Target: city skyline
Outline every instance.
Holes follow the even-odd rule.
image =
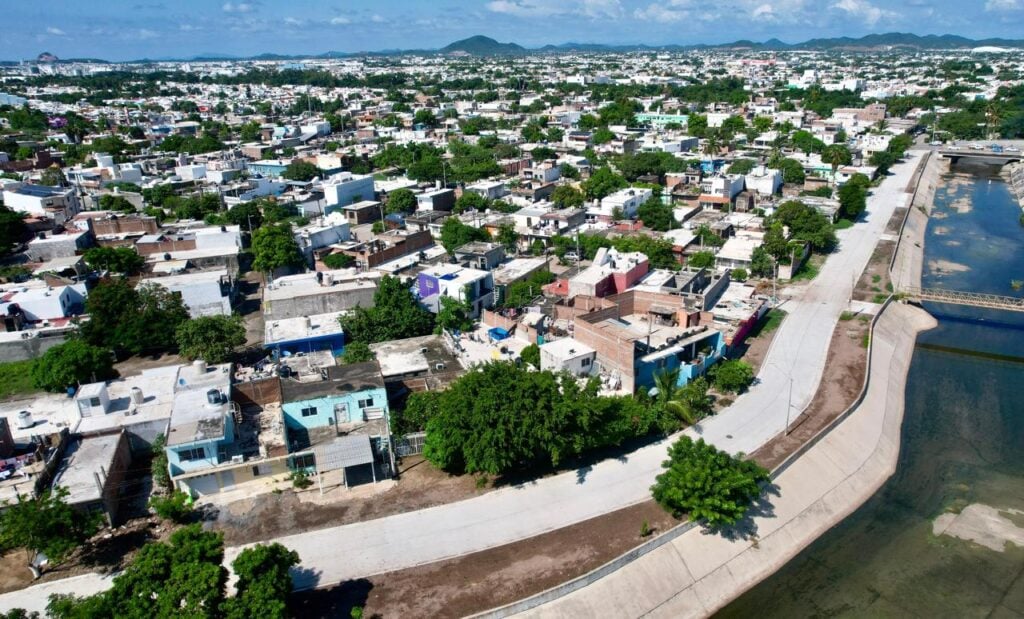
[[[777,38],[793,44],[814,37],[858,36],[896,31],[920,34],[952,34],[974,38],[1003,37],[1016,39],[1024,20],[1024,0],[990,0],[965,5],[951,0],[836,0],[820,4],[805,0],[733,0],[705,7],[692,0],[669,0],[661,3],[647,0],[494,0],[483,2],[454,0],[426,5],[407,1],[327,3],[304,0],[285,4],[259,0],[218,2],[189,0],[174,3],[116,0],[82,9],[65,2],[47,1],[5,8],[8,27],[0,37],[5,60],[29,59],[46,50],[62,58],[91,57],[115,61],[148,58],[184,58],[207,55],[246,56],[264,53],[312,55],[333,51],[348,52],[439,48],[456,40],[479,34],[529,47],[572,42],[617,45],[721,44],[743,39],[762,41]]]

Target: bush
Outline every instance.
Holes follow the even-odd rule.
[[[163,435],[159,435],[154,440],[151,449],[153,455],[153,459],[151,463],[151,474],[155,485],[170,490],[172,486],[168,468],[168,459],[165,449],[166,439]]]
[[[733,280],[741,282],[745,282],[749,278],[749,274],[746,269],[742,268],[736,268],[731,271],[730,275]]]
[[[294,488],[298,490],[303,490],[311,486],[313,483],[305,472],[300,470],[292,471],[291,478]]]
[[[536,369],[540,369],[540,354],[539,347],[535,344],[530,344],[521,351],[520,356],[523,361],[531,365]]]
[[[178,523],[183,523],[187,521],[192,512],[192,499],[186,492],[176,491],[168,496],[155,496],[150,499],[149,504],[159,517]]]
[[[72,386],[105,380],[114,376],[112,354],[107,350],[87,343],[79,339],[73,339],[50,349],[36,361],[32,368],[33,383],[36,387],[53,392],[61,392]]]
[[[246,343],[246,329],[240,316],[204,316],[189,320],[179,325],[176,331],[176,339],[181,355],[188,359],[203,359],[210,363],[222,363],[229,360],[234,350]]]
[[[369,345],[364,342],[351,342],[346,346],[340,358],[341,362],[345,364],[366,362],[371,361],[375,358],[374,353],[370,350]]]
[[[343,253],[335,253],[325,256],[322,260],[323,264],[330,269],[342,269],[351,267],[355,261],[351,256]]]
[[[748,364],[739,360],[728,360],[720,363],[711,369],[711,373],[715,387],[722,392],[731,393],[740,393],[752,384],[754,380],[753,368]]]
[[[669,448],[669,459],[661,463],[665,471],[659,475],[651,489],[654,499],[665,509],[678,518],[686,514],[691,521],[704,520],[710,527],[733,524],[745,515],[751,502],[761,493],[760,484],[769,480],[769,472],[751,461],[739,460],[699,439],[696,443],[691,438],[684,436]]]

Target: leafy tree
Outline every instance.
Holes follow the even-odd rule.
[[[99,200],[99,207],[104,210],[108,210],[131,214],[137,212],[136,206],[124,197],[119,195],[111,194],[103,194]]]
[[[350,342],[345,348],[340,358],[341,362],[345,364],[369,362],[375,359],[375,355],[365,342]]]
[[[751,270],[752,274],[759,277],[770,277],[774,272],[774,262],[771,256],[764,247],[757,247],[752,251]]]
[[[542,287],[554,281],[554,275],[549,271],[543,270],[535,273],[525,280],[515,282],[506,287],[503,302],[503,306],[509,308],[517,308],[522,307],[529,303],[538,296],[542,294]]]
[[[520,357],[524,363],[528,363],[536,369],[540,370],[540,350],[536,343],[532,343],[525,347],[524,347],[520,353]]]
[[[33,384],[38,388],[53,392],[62,392],[71,386],[105,380],[114,376],[112,356],[108,350],[91,345],[79,339],[71,339],[66,342],[49,349],[32,365],[32,374]]]
[[[19,496],[16,503],[5,505],[0,515],[0,547],[5,551],[24,549],[27,555],[26,562],[35,577],[39,578],[40,572],[32,563],[38,553],[45,554],[51,565],[60,565],[70,554],[96,532],[98,521],[95,515],[79,512],[67,504],[69,489],[62,487],[53,490],[44,491],[38,498],[34,499]]]
[[[693,425],[712,413],[712,401],[708,393],[708,384],[706,379],[701,376],[690,381],[681,387],[676,387],[670,390],[666,389],[663,393],[659,390],[659,398],[662,402],[667,412],[688,424]],[[675,385],[678,378],[678,369],[663,373],[669,376],[662,378],[666,385]]]
[[[485,230],[464,224],[457,217],[449,217],[442,226],[441,233],[441,243],[449,254],[454,254],[455,249],[467,243],[475,241],[490,241],[490,236]]]
[[[834,227],[827,217],[816,209],[798,201],[787,201],[777,208],[772,218],[773,222],[778,222],[790,228],[790,238],[809,242],[816,251],[826,251],[835,246],[836,242]],[[782,256],[776,254],[777,259]]]
[[[289,616],[288,601],[293,589],[293,581],[289,570],[300,563],[299,554],[278,543],[262,544],[244,549],[232,563],[232,567],[238,578],[236,585],[236,596],[225,601],[224,614],[227,619],[248,619],[254,617],[273,619],[285,619]]]
[[[434,328],[434,316],[420,306],[410,289],[397,278],[385,276],[379,281],[374,297],[374,305],[370,308],[358,307],[339,319],[349,342],[361,342],[369,344],[397,339],[402,339],[431,334]]]
[[[263,222],[263,214],[261,210],[259,201],[249,201],[232,206],[225,214],[226,221],[234,225],[238,225],[243,230],[248,230],[250,233],[261,226]]]
[[[472,310],[468,300],[460,300],[447,296],[442,296],[440,299],[438,312],[436,316],[436,324],[435,331],[439,334],[444,330],[455,331],[453,330],[466,331],[472,330],[473,322],[470,316]]]
[[[350,255],[342,253],[336,253],[325,256],[322,260],[325,266],[331,269],[342,269],[351,267],[355,263],[355,259]]]
[[[290,267],[302,267],[305,262],[293,234],[291,225],[286,223],[263,226],[253,234],[252,245],[253,257],[253,269],[260,272],[271,272],[279,268]]]
[[[647,228],[658,231],[666,231],[672,228],[675,222],[672,206],[664,204],[658,196],[654,195],[637,208],[637,218],[642,221]]]
[[[745,282],[748,278],[749,274],[747,270],[743,268],[735,268],[730,271],[730,275],[731,279],[737,281],[741,282]]]
[[[24,222],[25,214],[20,212],[16,212],[0,203],[0,255],[5,255],[11,252],[15,246],[26,238],[28,234],[28,230]]]
[[[496,236],[496,240],[503,245],[508,252],[515,252],[520,238],[513,225],[509,223],[506,223],[499,226],[498,234]]]
[[[435,127],[438,123],[437,117],[435,115],[431,110],[423,109],[416,112],[413,119],[414,125],[424,125],[427,127]]]
[[[91,319],[81,324],[80,331],[85,341],[91,344],[136,354],[146,351],[172,350],[175,346],[175,332],[178,325],[189,318],[187,309],[184,305],[179,294],[173,293],[156,284],[143,284],[136,289],[123,279],[103,279],[91,292],[86,301],[86,311]]]
[[[820,153],[824,150],[825,146],[824,142],[814,137],[813,134],[805,130],[800,130],[793,133],[791,140],[794,147],[806,154],[814,152]]]
[[[617,174],[607,167],[602,167],[595,171],[587,180],[582,183],[583,192],[588,199],[601,199],[617,190],[622,189],[628,186],[627,181],[621,176]]]
[[[879,151],[874,153],[873,153],[869,159],[869,163],[877,168],[879,174],[882,175],[886,174],[892,166],[896,163],[897,159],[896,155],[888,151]]]
[[[742,158],[734,161],[728,168],[727,173],[732,174],[748,174],[754,169],[756,162],[751,159],[742,159]]]
[[[320,170],[312,163],[302,160],[293,160],[285,169],[282,176],[288,180],[303,181],[309,181],[316,177],[320,174]]]
[[[715,387],[720,391],[730,393],[740,393],[752,384],[754,380],[753,368],[749,364],[739,360],[726,360],[713,367],[710,373]]]
[[[786,158],[781,160],[778,169],[783,173],[783,182],[790,185],[799,185],[803,184],[806,178],[805,172],[801,163],[791,158]]]
[[[416,210],[417,204],[417,200],[414,193],[410,190],[405,188],[400,188],[391,192],[388,196],[386,207],[387,214],[404,213],[410,213]]]
[[[151,464],[151,475],[155,486],[168,490],[172,489],[172,485],[168,469],[168,458],[165,450],[166,442],[166,437],[162,434],[156,437],[153,441],[150,450],[153,456]]]
[[[714,252],[710,251],[700,251],[691,255],[687,260],[687,265],[696,268],[713,268],[716,262],[716,257]]]
[[[482,211],[486,210],[488,203],[487,199],[477,193],[470,191],[465,191],[455,202],[454,213],[461,213],[470,210]]]
[[[696,114],[692,114],[687,119],[687,133],[692,136],[699,138],[705,138],[708,128],[708,123],[706,115]]]
[[[141,256],[131,247],[94,247],[87,250],[84,255],[84,260],[89,267],[95,270],[104,270],[129,275],[137,273],[145,263],[145,258]]]
[[[437,407],[439,400],[440,392],[434,391],[414,392],[407,399],[404,408],[396,408],[391,411],[391,430],[397,436],[404,436],[410,433],[423,431],[426,427],[427,423],[437,412]]]
[[[584,194],[571,185],[558,185],[551,194],[551,200],[556,208],[577,208],[582,206],[584,202]]]
[[[54,165],[47,168],[41,173],[40,182],[43,185],[64,187],[67,183],[66,179],[60,167]]]
[[[596,145],[605,144],[615,139],[615,135],[612,131],[605,127],[601,127],[592,134],[591,141]]]
[[[236,348],[246,343],[246,331],[241,317],[216,315],[199,317],[179,324],[176,333],[176,339],[181,355],[188,359],[203,359],[210,363],[222,363],[228,361]]]
[[[656,501],[676,517],[686,514],[691,521],[703,520],[711,527],[734,524],[746,514],[750,504],[761,493],[760,484],[769,480],[768,472],[752,461],[739,460],[707,444],[701,439],[695,442],[689,437],[683,436],[669,448],[669,459],[661,463],[665,471],[658,476],[652,488],[652,494]]]
[[[838,196],[840,204],[840,212],[841,216],[852,221],[857,219],[866,208],[868,188],[870,183],[864,175],[857,173],[838,189]]]
[[[192,513],[192,501],[190,495],[181,491],[176,491],[167,496],[152,496],[149,502],[149,505],[159,517],[177,523],[183,523],[187,521]]]
[[[848,148],[842,144],[837,143],[825,148],[822,152],[822,160],[831,165],[834,179],[836,172],[840,166],[852,164],[852,156]]]

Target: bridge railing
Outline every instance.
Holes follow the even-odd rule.
[[[990,294],[933,288],[913,287],[900,287],[899,296],[948,303],[999,309],[1007,309],[1024,311],[1024,298]]]

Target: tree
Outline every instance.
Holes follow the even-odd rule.
[[[62,187],[66,185],[67,181],[60,167],[56,165],[52,165],[42,171],[40,178],[40,182],[42,185],[53,186],[58,186]]]
[[[468,300],[461,300],[446,296],[441,296],[439,303],[439,308],[436,318],[436,323],[435,332],[439,334],[444,330],[453,331],[470,331],[473,327],[473,322],[470,316],[472,309]]]
[[[712,401],[708,393],[708,384],[706,379],[701,376],[690,381],[683,386],[674,388],[671,394],[659,398],[667,412],[684,421],[689,425],[693,425],[712,413]],[[678,378],[678,370],[674,370],[674,376]]]
[[[5,255],[10,253],[16,245],[25,239],[28,234],[28,230],[24,222],[25,214],[11,209],[0,203],[0,255]]]
[[[123,279],[103,279],[91,292],[86,301],[86,312],[91,319],[81,324],[80,331],[86,342],[95,345],[136,354],[146,351],[154,352],[173,349],[176,345],[175,334],[178,325],[190,318],[179,293],[172,293],[158,284],[149,283],[141,285],[136,289]]]
[[[441,231],[441,243],[449,254],[454,254],[455,249],[461,246],[474,241],[490,241],[490,236],[485,230],[464,224],[457,217],[449,217],[442,226]]]
[[[236,585],[236,596],[227,600],[224,605],[226,619],[248,619],[254,617],[270,619],[284,619],[289,616],[288,601],[293,589],[293,582],[290,569],[300,564],[299,554],[278,543],[262,544],[244,549],[232,563],[232,567],[238,578]]]
[[[175,491],[167,496],[152,496],[149,502],[149,505],[159,517],[177,523],[182,523],[186,522],[192,513],[192,500],[190,495],[181,491]]]
[[[612,131],[605,127],[600,127],[592,134],[591,141],[596,145],[605,144],[615,139],[615,135]]]
[[[352,342],[346,346],[340,358],[342,364],[347,364],[368,362],[375,359],[375,355],[365,342]]]
[[[470,210],[482,211],[486,210],[488,203],[487,199],[477,193],[470,191],[465,191],[456,201],[454,211],[456,213],[461,213]]]
[[[238,225],[243,230],[249,231],[251,233],[262,225],[263,221],[263,215],[259,201],[249,201],[232,206],[225,214],[226,221],[234,225]]]
[[[342,269],[351,267],[355,263],[355,259],[350,255],[342,253],[335,253],[325,256],[322,260],[325,266],[331,269]]]
[[[742,158],[734,161],[727,170],[727,173],[732,174],[747,174],[752,171],[756,164],[755,160],[749,159],[742,159]]]
[[[743,391],[753,383],[754,379],[753,368],[748,364],[740,360],[726,360],[713,367],[710,373],[715,386],[719,391],[738,394]]]
[[[528,364],[539,370],[540,368],[540,350],[536,343],[531,343],[522,349],[520,353],[520,357],[524,363]]]
[[[549,271],[543,270],[532,274],[526,279],[515,282],[506,287],[503,301],[502,302],[503,306],[509,308],[517,308],[522,307],[533,301],[537,297],[542,294],[542,287],[554,281],[554,275]]]
[[[692,114],[687,119],[687,131],[689,135],[699,138],[705,137],[708,129],[708,123],[706,115],[696,114]]]
[[[391,411],[391,431],[397,436],[404,436],[410,433],[423,431],[429,420],[436,414],[440,393],[436,391],[428,391],[426,392],[415,392],[409,395],[404,408],[396,408]]]
[[[437,118],[432,111],[425,109],[421,109],[415,113],[413,120],[414,125],[423,125],[427,127],[435,127],[437,124]]]
[[[432,334],[434,327],[434,315],[422,308],[408,286],[395,277],[384,276],[379,281],[377,290],[374,295],[374,305],[370,308],[357,307],[339,319],[349,342],[362,342],[367,344]]]
[[[577,208],[582,206],[584,202],[584,194],[571,185],[558,185],[551,194],[551,202],[558,208]]]
[[[860,177],[866,180],[867,177],[858,173],[840,187],[838,191],[838,196],[840,204],[840,212],[841,216],[852,221],[856,220],[866,208],[867,196],[867,188],[869,184],[864,182]]]
[[[303,181],[309,181],[321,174],[319,168],[315,165],[309,162],[302,160],[293,160],[285,169],[282,176],[288,180]]]
[[[845,145],[836,143],[825,148],[822,153],[822,160],[830,164],[832,169],[833,183],[835,182],[836,173],[839,167],[843,165],[850,165],[852,162],[852,156],[849,150]]]
[[[36,579],[40,576],[40,570],[33,564],[37,554],[44,554],[52,565],[60,565],[72,551],[82,544],[96,532],[98,521],[96,515],[75,510],[66,501],[70,491],[62,486],[52,490],[45,491],[36,499],[19,496],[16,503],[6,504],[0,515],[0,547],[5,551],[24,549],[27,554],[27,564]]]
[[[112,194],[103,194],[99,200],[99,205],[102,210],[108,210],[131,214],[137,212],[137,207],[123,196]]]
[[[516,231],[514,225],[508,223],[500,224],[496,240],[503,245],[508,252],[515,252],[518,245],[519,235]]]
[[[80,339],[71,339],[66,342],[49,349],[32,365],[32,374],[33,384],[38,388],[57,393],[63,392],[69,387],[108,379],[114,376],[112,356],[108,350],[91,345]]]
[[[870,165],[875,166],[877,169],[879,175],[883,175],[887,174],[889,170],[897,161],[897,156],[891,152],[887,151],[879,151],[872,154],[869,160]]]
[[[730,275],[731,279],[737,281],[741,282],[745,282],[748,278],[749,274],[747,270],[743,268],[735,268],[730,271]]]
[[[210,363],[223,363],[228,361],[236,348],[246,343],[246,330],[241,317],[216,315],[198,317],[180,324],[176,331],[176,341],[181,355],[188,359],[202,359]]]
[[[675,222],[672,206],[663,203],[657,195],[653,195],[640,206],[637,211],[637,218],[643,221],[644,225],[652,230],[661,231],[666,231],[672,228]]]
[[[764,247],[757,247],[752,251],[751,267],[750,272],[757,277],[770,277],[774,272],[774,260]]]
[[[95,270],[104,270],[129,275],[137,273],[145,263],[145,258],[141,256],[131,247],[94,247],[87,250],[84,255],[84,260],[89,267]]]
[[[252,247],[254,258],[252,266],[254,270],[261,272],[271,272],[279,268],[290,267],[300,267],[304,265],[305,261],[294,238],[291,225],[286,223],[281,223],[261,227],[253,234]]]
[[[798,201],[793,200],[781,204],[776,210],[772,218],[772,223],[780,223],[789,228],[791,239],[809,242],[815,251],[826,251],[835,246],[836,242],[835,230],[830,220],[823,214],[816,209]],[[788,247],[785,251],[779,248],[773,254],[776,258],[780,258],[789,253]],[[764,244],[768,244],[767,234]]]
[[[745,515],[750,504],[761,492],[760,484],[769,480],[769,473],[752,461],[739,460],[707,444],[701,439],[695,442],[689,437],[683,436],[669,448],[669,459],[662,463],[664,472],[658,475],[656,482],[651,488],[654,499],[677,518],[686,514],[691,521],[704,520],[709,527],[734,524]]]
[[[779,168],[783,175],[783,182],[790,185],[802,185],[807,177],[801,163],[791,158],[785,158],[780,161]]]
[[[602,167],[595,171],[587,180],[582,183],[583,192],[588,199],[601,199],[617,190],[622,189],[628,186],[627,181],[621,176],[617,174],[607,167]]]
[[[822,152],[825,146],[823,142],[813,136],[813,134],[805,130],[800,130],[793,133],[791,140],[794,147],[806,154],[814,152]]]
[[[700,251],[691,255],[687,260],[687,265],[696,268],[710,268],[714,266],[716,262],[716,257],[714,252],[710,251]]]
[[[386,207],[387,214],[406,213],[411,213],[416,209],[417,201],[415,194],[411,190],[404,188],[400,188],[391,192],[388,196]]]

